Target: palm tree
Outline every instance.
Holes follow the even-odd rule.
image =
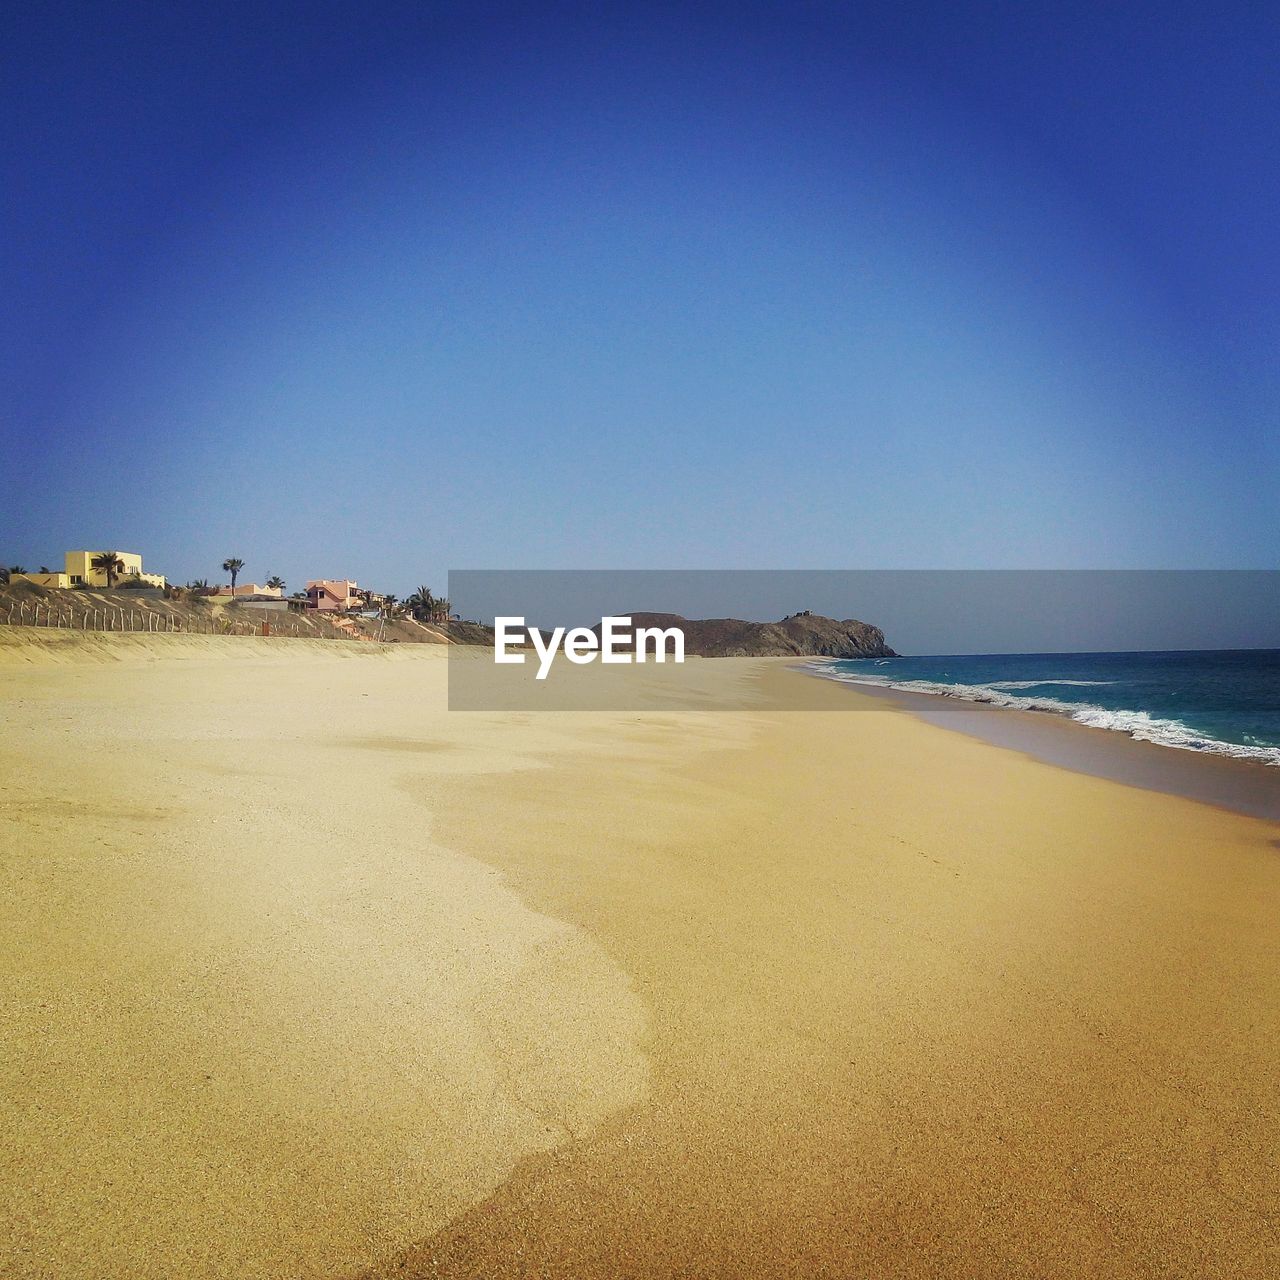
[[[382,617],[390,619],[402,617],[405,611],[403,606],[398,603],[397,597],[393,594],[388,594],[382,598],[379,608]]]
[[[222,565],[222,569],[230,574],[231,580],[231,593],[234,597],[238,572],[244,567],[244,563],[242,559],[232,557],[225,560]]]
[[[406,603],[414,618],[420,621],[425,619],[430,621],[435,605],[435,599],[429,588],[420,585],[414,593],[407,599]]]
[[[12,577],[26,573],[25,567],[19,565],[15,565],[7,568],[0,568],[0,581],[6,583],[10,582]]]
[[[117,577],[125,568],[123,561],[117,551],[105,551],[94,556],[91,561],[91,568],[106,575],[108,589],[114,588]]]
[[[435,623],[447,622],[450,615],[450,603],[447,599],[435,597],[428,587],[421,585],[408,599],[406,603],[415,619]]]
[[[284,580],[276,574],[267,579],[266,586],[273,589],[284,590],[286,586],[285,580]]]

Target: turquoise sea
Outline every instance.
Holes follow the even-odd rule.
[[[1089,726],[1111,730],[1173,748],[1255,760],[1280,767],[1280,649],[1189,652],[977,655],[829,661],[816,666],[822,675],[846,682],[894,687],[908,691],[1063,715]]]

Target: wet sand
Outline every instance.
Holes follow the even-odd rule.
[[[857,707],[868,706],[867,699],[884,700],[907,709],[926,722],[1025,753],[1039,760],[1078,772],[1226,808],[1235,812],[1280,823],[1280,769],[1265,763],[1179,749],[1131,738],[1128,734],[1083,725],[1064,715],[977,703],[956,698],[870,685],[859,685]]]
[[[1065,770],[932,726],[881,702],[856,715],[823,714],[827,699],[860,696],[763,660],[700,663],[698,681],[750,683],[756,704],[749,712],[447,713],[442,651],[212,639],[31,652],[0,636],[4,1030],[0,1274],[20,1276],[1263,1276],[1277,1270],[1280,1116],[1273,1058],[1280,1034],[1276,825]]]

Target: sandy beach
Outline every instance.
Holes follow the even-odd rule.
[[[1280,827],[1259,819],[1069,771],[945,729],[767,659],[704,660],[695,675],[704,688],[750,685],[751,711],[447,712],[445,648],[193,637],[30,635],[0,627],[0,823],[3,1148],[0,1152],[0,1275],[19,1277],[376,1277],[405,1276],[1260,1277],[1280,1272],[1280,1095],[1275,1064],[1280,1035]]]

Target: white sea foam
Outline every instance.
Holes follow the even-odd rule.
[[[1178,720],[1156,717],[1144,711],[1113,710],[1090,704],[1070,703],[1048,696],[1028,696],[1007,692],[1011,688],[1033,687],[1031,682],[998,682],[991,685],[974,685],[916,680],[899,681],[875,675],[849,674],[828,663],[811,663],[809,669],[826,678],[855,685],[868,685],[1023,710],[1049,712],[1066,716],[1085,726],[1125,733],[1135,739],[1175,748],[1259,761],[1280,768],[1280,748],[1272,746],[1236,744],[1205,736]],[[1034,682],[1034,687],[1046,684],[1104,684],[1109,682],[1058,682]]]
[[[989,682],[988,687],[994,689],[1013,690],[1055,686],[1060,687],[1096,687],[1110,685],[1116,682],[1110,681],[1059,679],[1059,680],[1048,679],[1044,680],[1021,680],[997,681]]]

